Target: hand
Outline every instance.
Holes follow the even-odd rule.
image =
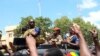
[[[92,37],[95,37],[93,38],[98,37],[98,33],[96,29],[94,29],[90,30],[90,31],[92,35]]]
[[[78,34],[81,30],[80,31],[80,26],[78,25],[79,24],[73,23],[71,29],[75,34]]]
[[[64,44],[68,43],[67,42],[65,39],[60,43]]]
[[[68,43],[71,43],[70,40],[65,41]]]
[[[34,45],[36,45],[36,41],[34,37],[31,35],[27,36],[26,37],[27,44],[31,46],[32,45],[36,46]]]
[[[32,35],[28,35],[30,36],[26,36],[26,42],[30,52],[30,56],[38,56],[36,46],[36,41]]]

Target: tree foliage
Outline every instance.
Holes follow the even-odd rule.
[[[21,31],[22,28],[27,25],[28,21],[31,19],[33,19],[35,22],[36,27],[40,27],[41,28],[41,32],[44,36],[44,32],[48,31],[48,28],[51,26],[52,22],[50,19],[45,17],[46,18],[40,17],[38,17],[34,19],[33,18],[32,16],[30,16],[23,18],[22,16],[21,20],[22,19],[20,23],[19,24],[19,25],[15,31],[15,35],[19,37],[20,36],[22,32]]]
[[[44,31],[45,32],[49,32],[50,31],[49,28],[52,24],[52,22],[49,18],[45,17],[46,18],[41,17],[37,17],[36,19],[35,17],[36,26],[41,28],[41,33],[44,37],[45,35]]]
[[[58,27],[62,29],[61,30],[62,34],[66,33],[69,29],[71,22],[68,17],[64,16],[60,18],[59,18],[54,21],[54,27]]]
[[[14,32],[16,33],[14,35],[17,37],[19,37],[22,33],[21,29],[25,26],[26,26],[29,20],[34,18],[31,16],[29,16],[24,18],[24,17],[21,18],[21,22],[20,22],[18,27],[17,25],[17,27]]]
[[[90,35],[90,30],[94,27],[90,22],[86,22],[80,17],[76,17],[78,18],[74,18],[73,21],[74,22],[78,24],[79,26],[80,24],[81,29],[86,40],[88,44],[92,44],[92,41],[89,41],[93,39],[92,38]]]
[[[18,36],[22,35],[21,34],[21,33],[20,29],[25,26],[30,19],[33,19],[36,23],[35,24],[36,26],[41,28],[41,36],[42,34],[44,38],[45,36],[44,32],[51,32],[50,26],[51,27],[53,25],[55,27],[59,27],[61,30],[62,35],[69,31],[69,28],[72,22],[74,22],[78,24],[79,26],[80,24],[81,29],[88,44],[91,45],[93,41],[91,41],[92,39],[90,35],[90,32],[89,31],[94,27],[96,27],[89,22],[86,22],[80,17],[73,18],[72,20],[69,18],[65,16],[60,17],[62,18],[57,18],[54,22],[54,24],[51,23],[53,22],[49,19],[51,18],[45,17],[36,17],[34,20],[32,16],[28,16],[28,17],[23,18],[25,17],[20,18],[22,19],[20,23],[19,24],[19,25],[15,31],[15,35]],[[98,31],[100,32],[99,28]]]

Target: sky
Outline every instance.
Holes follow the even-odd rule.
[[[52,18],[50,19],[53,21],[58,18],[62,16],[66,16],[70,18],[72,18],[80,16],[86,21],[90,21],[91,23],[96,25],[99,29],[100,28],[99,24],[100,24],[100,0],[0,0],[0,30],[4,31],[5,29],[5,27],[13,25],[15,25],[19,24],[20,20],[21,22],[21,17],[33,16],[34,18],[40,16]]]

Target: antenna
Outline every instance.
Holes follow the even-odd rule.
[[[41,0],[38,0],[38,6],[39,12],[39,16],[41,16]]]
[[[77,5],[77,9],[79,17],[81,17],[81,14],[82,10],[80,6],[81,5]],[[78,3],[80,2],[78,1],[77,1]]]
[[[79,16],[81,17],[81,8],[79,7],[77,8]]]

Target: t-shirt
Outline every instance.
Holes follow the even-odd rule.
[[[76,35],[73,35],[72,38],[71,43],[76,43],[78,40],[79,42],[79,40]]]
[[[79,40],[76,35],[73,35],[71,41],[71,43],[75,43],[80,41]],[[70,45],[71,48],[74,49],[78,50],[80,48],[77,46]]]

